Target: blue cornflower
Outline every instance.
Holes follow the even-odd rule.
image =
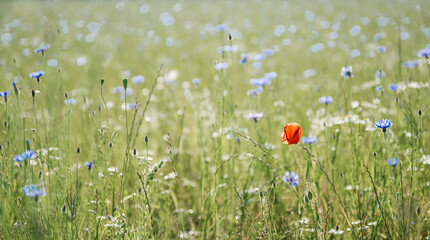
[[[386,47],[384,46],[378,46],[377,48],[376,46],[376,51],[379,53],[385,52],[386,51]]]
[[[399,88],[399,85],[397,84],[390,84],[389,86],[390,90],[395,91]]]
[[[132,83],[137,84],[143,83],[145,79],[144,76],[140,75],[136,75],[138,76],[134,76],[132,79]]]
[[[224,62],[220,62],[222,63],[217,63],[214,68],[216,69],[214,70],[222,70],[228,68],[228,63]]]
[[[418,66],[418,61],[408,61],[402,64],[402,66],[406,68],[414,68]]]
[[[254,60],[257,61],[264,61],[266,59],[266,55],[264,54],[259,54],[255,56],[254,55]]]
[[[387,160],[387,164],[392,165],[394,167],[397,165],[398,161],[398,159],[396,158],[391,158]]]
[[[33,151],[29,150],[25,151],[25,152],[21,154],[24,159],[33,159],[35,157],[35,153]]]
[[[65,99],[64,102],[66,104],[71,104],[72,105],[76,103],[76,100],[73,98],[67,98],[69,99]]]
[[[375,126],[378,128],[382,128],[382,130],[385,134],[387,128],[391,127],[392,125],[391,121],[388,119],[385,119],[375,122]]]
[[[304,137],[303,136],[302,141],[307,144],[312,144],[317,142],[317,137],[315,136],[311,137]]]
[[[417,55],[419,56],[417,57],[424,57],[428,59],[430,55],[430,48],[428,45],[427,48],[419,50]]]
[[[38,82],[40,81],[40,77],[44,75],[44,72],[42,71],[36,71],[38,72],[33,72],[29,74],[29,77],[33,79],[36,78]]]
[[[220,24],[216,26],[215,25],[215,30],[219,32],[227,30],[228,28],[227,24]]]
[[[235,45],[230,45],[232,46],[228,45],[225,45],[223,48],[224,51],[227,52],[236,52],[238,49],[239,48]]]
[[[271,79],[266,77],[262,77],[264,78],[252,79],[250,80],[250,84],[254,85],[255,86],[259,86],[263,87],[267,85],[271,84]]]
[[[46,195],[45,186],[44,188],[44,183],[42,183],[42,186],[40,190],[38,190],[35,184],[26,185],[22,190],[25,195],[30,197],[32,198],[36,198],[40,196],[44,196]]]
[[[129,103],[128,105],[128,109],[137,109],[135,108],[139,105],[138,104],[134,103]]]
[[[267,56],[271,56],[276,52],[272,49],[263,49],[263,54]]]
[[[293,171],[291,171],[291,173],[287,171],[283,177],[283,179],[287,184],[288,182],[291,187],[295,187],[298,186],[299,182],[299,176]]]
[[[259,88],[255,88],[247,91],[247,94],[248,96],[251,95],[255,97],[260,94],[263,90],[263,88],[261,87],[257,87]]]
[[[343,76],[346,80],[346,78],[350,78],[354,77],[353,73],[352,72],[352,66],[347,66],[349,67],[342,67],[341,72],[341,76]]]
[[[22,156],[20,155],[22,154],[19,154],[15,155],[13,159],[15,160],[13,161],[19,162],[19,163],[23,161],[24,160]]]
[[[245,64],[247,60],[248,56],[246,54],[242,53],[241,56],[240,64]]]
[[[121,97],[122,101],[125,97],[125,96],[129,96],[133,94],[134,92],[134,90],[132,88],[128,87],[125,91],[124,93],[124,89],[122,92]]]
[[[270,73],[266,73],[265,72],[264,77],[271,80],[277,77],[277,73],[275,72],[268,72]]]
[[[91,169],[93,165],[93,161],[89,162],[85,162],[84,166],[90,170],[91,170]]]
[[[18,154],[14,156],[13,160],[20,163],[23,162],[24,160],[33,159],[35,157],[35,153],[32,151],[30,150],[28,150],[22,153],[23,154]]]
[[[115,93],[122,93],[124,88],[122,87],[124,86],[119,86],[112,88],[112,92]]]
[[[128,110],[135,109],[140,105],[137,103],[128,103],[127,106],[124,102],[121,106],[121,108],[124,110]]]
[[[376,35],[375,33],[374,39],[375,41],[379,41],[385,37],[385,33],[377,33]]]
[[[257,61],[252,63],[252,67],[255,69],[260,69],[262,65],[262,63]]]
[[[382,91],[382,86],[377,86],[376,89],[378,91]]]
[[[197,78],[196,78],[192,80],[192,82],[194,85],[198,85],[200,82],[201,81]]]
[[[35,50],[35,53],[37,53],[41,52],[43,57],[45,52],[50,46],[51,45],[47,44]]]
[[[256,123],[262,116],[263,118],[263,112],[258,112],[260,113],[251,113],[247,114],[246,118],[249,120],[251,120],[251,119],[255,121]]]
[[[326,104],[327,105],[333,102],[333,98],[330,96],[323,96],[319,98],[319,102],[322,103]]]
[[[377,70],[379,71],[376,71],[375,76],[376,79],[381,79],[381,77],[385,77],[386,75],[386,73],[381,70]]]
[[[3,92],[0,92],[0,97],[7,97],[9,94],[9,92],[5,92],[7,91]]]

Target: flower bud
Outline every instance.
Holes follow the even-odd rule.
[[[15,82],[11,83],[13,84],[15,96],[16,95],[20,94],[19,93],[18,87],[17,87]]]
[[[123,81],[123,85],[125,91],[127,88],[128,82],[127,78],[124,78]]]

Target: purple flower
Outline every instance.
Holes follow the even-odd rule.
[[[263,49],[263,54],[267,56],[271,56],[276,52],[272,49]]]
[[[48,44],[45,45],[35,50],[35,53],[40,53],[41,51],[43,57],[45,52],[49,47],[50,49],[50,45]]]
[[[398,161],[398,159],[396,158],[391,158],[387,160],[387,164],[388,164],[394,167],[397,165]]]
[[[93,161],[89,162],[85,162],[84,166],[90,170],[91,170],[91,169],[93,165]]]
[[[132,79],[132,83],[137,84],[143,83],[145,79],[144,76],[140,75],[136,75],[138,76],[134,76]]]
[[[384,46],[378,46],[377,48],[376,46],[376,51],[379,53],[385,52],[386,51],[386,47]]]
[[[257,61],[262,61],[266,59],[266,55],[264,54],[259,54],[255,56],[254,55],[254,60]]]
[[[385,33],[378,33],[374,36],[374,40],[377,41],[378,41],[385,37]]]
[[[215,30],[219,32],[222,31],[224,31],[228,29],[228,26],[225,24],[220,24],[216,26],[215,25]]]
[[[271,79],[266,77],[262,77],[264,78],[255,79],[251,79],[250,81],[250,85],[251,84],[255,86],[259,86],[263,87],[267,85],[271,84]]]
[[[137,109],[135,108],[139,105],[138,104],[134,103],[129,103],[128,105],[128,109]]]
[[[129,87],[124,91],[126,92],[122,91],[121,97],[122,101],[125,97],[125,96],[129,96],[133,94],[134,92],[135,91],[131,88]]]
[[[257,87],[259,88],[255,88],[247,91],[247,94],[248,96],[251,95],[255,97],[260,94],[263,90],[263,88],[261,87]]]
[[[18,154],[14,156],[13,160],[20,163],[24,161],[24,160],[33,159],[35,157],[35,153],[32,151],[28,150],[22,153],[23,154]]]
[[[29,74],[29,77],[33,79],[36,78],[38,81],[40,77],[44,75],[44,72],[42,71],[36,71],[38,72],[33,72]]]
[[[417,55],[419,56],[417,57],[422,57],[429,58],[430,54],[430,48],[428,45],[427,48],[419,50]]]
[[[287,171],[283,177],[284,182],[288,183],[291,187],[295,187],[298,186],[299,182],[299,178],[297,174],[293,171],[291,171],[291,173]]]
[[[263,112],[258,112],[260,113],[251,113],[247,114],[246,118],[249,120],[251,120],[251,119],[255,121],[256,123],[262,116],[263,118]]]
[[[375,76],[376,79],[381,79],[381,77],[385,77],[386,75],[386,73],[381,70],[377,70],[379,71],[376,71]]]
[[[115,93],[122,93],[124,90],[123,86],[118,86],[113,88],[112,87],[112,92]]]
[[[392,125],[391,121],[388,119],[382,119],[382,120],[375,122],[375,126],[378,128],[382,128],[382,130],[385,134],[387,128],[391,127]]]
[[[353,73],[352,72],[352,66],[347,66],[349,67],[342,67],[341,72],[341,76],[343,76],[346,80],[346,78],[350,78],[354,77]]]
[[[303,136],[302,141],[307,144],[312,144],[317,142],[317,137],[313,136],[314,137],[304,137]]]
[[[275,72],[268,72],[270,73],[266,73],[265,72],[264,77],[271,80],[277,77],[277,73]]]
[[[32,198],[36,198],[40,196],[44,196],[46,195],[45,186],[44,188],[44,183],[42,183],[42,186],[40,190],[38,190],[35,184],[26,185],[22,190],[25,195],[30,197]]]
[[[390,90],[395,91],[399,88],[399,85],[397,84],[390,84],[389,86]]]
[[[223,49],[224,49],[225,52],[236,52],[238,49],[239,48],[235,45],[229,46],[231,45],[225,45]]]
[[[65,104],[69,104],[74,105],[76,102],[77,101],[73,98],[67,98],[69,99],[65,99],[64,102]]]
[[[323,96],[319,98],[319,102],[322,103],[326,104],[327,105],[333,102],[333,98],[330,96]]]
[[[402,66],[406,68],[414,68],[418,66],[418,61],[408,61],[402,64]]]
[[[240,64],[245,64],[247,60],[248,56],[246,54],[242,53],[241,56]]]
[[[194,85],[198,85],[200,82],[201,81],[197,78],[196,78],[192,80],[192,82]]]
[[[220,62],[222,63],[217,63],[214,68],[216,69],[214,70],[222,70],[228,68],[228,63],[224,62]]]

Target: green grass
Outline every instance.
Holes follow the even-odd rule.
[[[7,101],[0,97],[0,173],[1,187],[0,210],[0,238],[9,239],[253,239],[430,239],[429,215],[430,139],[429,133],[430,91],[430,63],[424,58],[417,58],[417,51],[430,44],[430,3],[426,1],[391,1],[359,1],[349,3],[334,1],[186,1],[178,3],[172,1],[90,2],[5,1],[0,3],[0,91],[9,91]],[[303,136],[317,136],[316,144],[283,145],[281,139],[283,128],[288,122],[299,122]],[[251,88],[250,79],[263,77],[267,72],[277,72],[277,77],[256,97],[246,95]],[[23,186],[34,184],[40,189],[44,183],[47,195],[31,198],[23,193]],[[286,170],[299,174],[299,185],[294,188],[282,180]],[[253,67],[255,55],[262,53],[263,49],[274,49],[275,53],[263,60],[259,69]],[[380,119],[390,119],[393,125],[385,134],[373,125]],[[13,158],[29,149],[35,152],[35,158],[18,163]],[[123,90],[123,78],[133,93],[125,98],[112,90],[116,87]],[[354,77],[345,79],[340,75],[341,67],[353,66]],[[217,47],[235,44],[239,51],[217,53]],[[40,70],[45,72],[39,84],[27,74]],[[409,69],[401,66],[407,60],[419,60],[418,67]],[[245,115],[257,112],[265,113],[258,121],[248,120]],[[319,103],[320,96],[333,96],[334,102],[327,105]],[[33,51],[44,43],[51,45],[44,55]],[[173,16],[174,24],[164,26],[160,16]],[[146,78],[143,84],[133,84],[132,77],[141,74]],[[314,53],[310,48],[317,43],[324,43],[324,50]],[[215,65],[221,61],[230,64],[226,70],[216,70]],[[218,32],[213,27],[224,22],[229,30]],[[273,33],[278,24],[286,29],[279,37]],[[377,82],[374,73],[383,70],[387,75]],[[139,103],[137,109],[124,110],[125,104]],[[388,18],[386,26],[377,26],[379,17]],[[388,158],[398,158],[395,168],[386,163]],[[250,56],[245,64],[240,64],[241,52]],[[90,27],[99,24],[91,43]],[[84,56],[87,63],[79,67],[75,60]],[[357,24],[361,32],[354,36],[349,32]],[[315,76],[305,77],[304,72],[311,69],[317,72]],[[143,15],[139,10],[146,3],[150,10]],[[337,30],[338,38],[332,41],[328,34]],[[383,32],[386,36],[377,42],[373,36]],[[360,50],[360,57],[351,57],[351,50]],[[377,53],[376,46],[386,46],[386,52]],[[390,91],[389,84],[399,84],[399,90]],[[64,104],[65,99],[74,99],[76,104]],[[84,166],[85,162],[94,162],[90,170]],[[173,46],[167,47],[168,38],[173,39]],[[191,83],[194,78],[201,80],[198,85]],[[16,83],[19,93],[15,93],[12,82]],[[400,40],[406,31],[410,38]],[[314,13],[314,20],[306,19]],[[50,66],[54,58],[57,66]]]

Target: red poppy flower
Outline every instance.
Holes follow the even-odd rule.
[[[285,144],[291,145],[292,144],[296,144],[300,141],[301,133],[301,128],[299,124],[294,122],[286,125],[282,134],[282,143]]]

